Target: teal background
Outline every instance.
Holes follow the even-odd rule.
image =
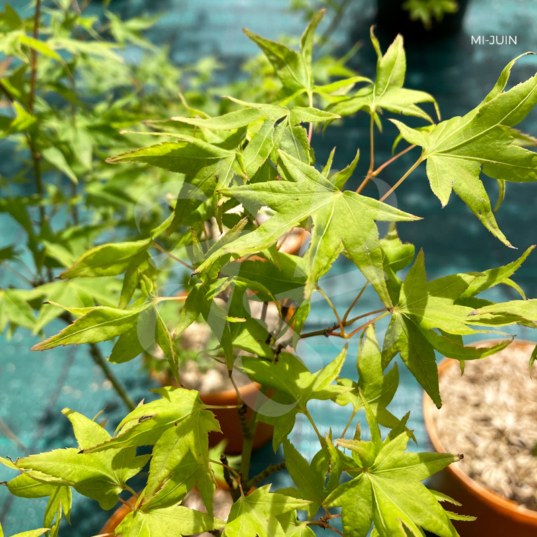
[[[126,411],[82,347],[60,348],[37,354],[28,349],[39,340],[20,329],[9,342],[3,335],[0,339],[0,417],[21,443],[7,437],[0,422],[0,455],[14,458],[40,451],[75,445],[69,423],[59,413],[66,406],[91,417],[105,407],[111,431]],[[462,33],[446,40],[423,44],[407,43],[407,87],[428,91],[437,98],[444,118],[463,114],[478,104],[491,88],[504,65],[519,53],[537,49],[537,1],[473,0],[469,6]],[[443,210],[428,186],[423,166],[398,189],[395,202],[402,209],[423,217],[423,221],[400,225],[400,237],[424,248],[429,279],[457,271],[480,270],[511,262],[536,240],[535,215],[537,184],[508,184],[506,200],[497,216],[500,227],[519,251],[508,249],[486,231],[460,200],[454,196]],[[219,75],[223,81],[237,75],[239,62],[258,51],[240,31],[243,26],[272,39],[283,33],[299,36],[305,24],[300,17],[287,11],[288,0],[273,0],[269,3],[252,0],[205,0],[117,1],[110,7],[119,14],[132,15],[142,12],[167,13],[148,35],[157,44],[170,44],[173,60],[181,64],[215,53],[226,66]],[[364,156],[348,187],[356,187],[367,171],[369,146],[368,117],[364,114],[346,120],[343,126],[313,136],[318,163],[323,165],[332,147],[337,146],[334,168],[344,168],[359,146]],[[354,0],[334,37],[344,51],[358,40],[364,44],[351,65],[364,75],[374,76],[375,58],[367,33],[376,13],[373,1]],[[4,487],[0,487],[0,519],[7,535],[41,526],[46,500],[26,500],[10,497]],[[400,365],[401,385],[390,410],[399,417],[412,410],[409,426],[414,429],[420,450],[429,449],[421,412],[422,391],[407,370]],[[340,309],[345,310],[363,284],[363,278],[353,266],[341,259],[322,284]],[[95,502],[75,494],[71,527],[61,531],[74,537],[96,536],[107,517]],[[330,403],[313,401],[309,408],[322,433],[332,428],[334,435],[340,436],[350,411]],[[141,371],[139,359],[113,368],[135,400],[153,397],[146,390],[154,386]],[[314,370],[333,359],[341,347],[340,343],[322,337],[310,339],[298,352]],[[301,415],[290,438],[304,455],[310,459],[318,448],[315,433]],[[381,174],[380,181],[367,187],[366,194],[376,196],[399,178],[416,157],[412,152]],[[514,277],[530,296],[537,296],[537,257],[530,258]],[[307,329],[315,330],[333,323],[333,316],[323,300],[315,301]],[[397,131],[385,120],[384,137],[376,136],[377,162],[381,163],[391,157],[391,145]],[[509,46],[471,45],[470,36],[492,34],[517,36],[518,44]],[[511,85],[535,74],[537,56],[522,59],[513,71]],[[2,216],[0,246],[17,242],[20,231]],[[268,446],[254,454],[254,465],[261,470],[268,462],[281,460]],[[343,375],[356,378],[356,341],[350,347]],[[537,112],[533,112],[520,127],[523,131],[537,135]],[[8,177],[10,146],[0,146],[0,168]],[[515,299],[511,288],[501,287],[490,293],[494,300]],[[367,292],[360,304],[364,312],[378,308],[375,297]],[[289,477],[283,472],[274,477],[275,488],[289,485]],[[0,286],[15,284],[11,275],[0,268]],[[8,480],[15,474],[0,466],[0,480]],[[520,338],[534,338],[526,328],[515,331]],[[495,200],[495,181],[485,178],[486,184]],[[10,5],[23,11],[26,2],[10,1]],[[58,324],[46,327],[47,336],[58,331]],[[381,341],[386,324],[378,323],[378,336]],[[127,59],[136,61],[135,51],[127,51]],[[381,32],[380,37],[384,50],[389,42]],[[111,346],[103,345],[105,355]]]

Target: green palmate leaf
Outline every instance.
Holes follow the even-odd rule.
[[[7,324],[11,323],[12,327],[17,326],[21,326],[30,330],[34,327],[36,320],[33,311],[29,304],[25,301],[22,293],[16,290],[0,290],[0,333],[3,332]]]
[[[537,326],[534,321],[537,321],[537,299],[531,299],[527,300],[517,300],[504,303],[492,304],[479,308],[471,312],[469,322],[475,324],[479,324],[499,326],[520,323],[533,327]]]
[[[385,55],[381,54],[380,47],[371,28],[371,38],[378,55],[376,81],[360,89],[352,96],[341,100],[330,106],[330,111],[343,116],[348,116],[362,110],[375,117],[384,110],[394,113],[418,117],[434,123],[429,115],[416,105],[419,103],[429,102],[434,103],[439,116],[438,108],[434,98],[425,92],[407,89],[403,87],[405,78],[406,66],[406,58],[403,46],[403,37],[399,35],[388,49]]]
[[[76,184],[78,183],[78,179],[76,175],[67,161],[65,156],[63,152],[56,147],[52,146],[42,151],[43,157],[54,167],[58,170],[65,174],[72,182]]]
[[[65,279],[69,279],[79,277],[93,277],[119,275],[126,271],[137,258],[145,253],[149,247],[151,239],[141,241],[107,244],[95,247],[84,254],[75,262],[73,266],[61,273],[60,278]]]
[[[75,344],[96,343],[120,336],[129,330],[136,327],[141,313],[151,307],[149,303],[142,308],[130,310],[125,310],[109,307],[81,308],[82,312],[69,307],[69,311],[82,314],[82,316],[56,335],[33,346],[31,350],[40,351],[47,350],[55,347]]]
[[[454,275],[427,282],[425,270],[423,252],[419,253],[401,288],[399,301],[386,335],[383,352],[383,368],[399,351],[404,362],[438,407],[441,406],[435,350],[448,357],[461,360],[483,358],[499,351],[511,343],[512,339],[508,339],[491,347],[465,347],[461,335],[476,333],[470,324],[499,325],[500,319],[492,319],[493,315],[475,316],[473,308],[457,304],[457,302],[475,279],[476,275],[466,274]],[[507,324],[524,320],[523,316],[509,310],[508,303],[496,305],[497,310],[502,312],[501,320],[505,320],[505,313],[509,315]]]
[[[273,106],[269,108],[264,107],[260,108],[255,108],[251,107],[229,113],[218,117],[210,118],[173,117],[172,120],[191,125],[212,130],[232,130],[241,128],[249,125],[267,117],[275,121],[288,114],[288,110],[283,107],[277,107]]]
[[[116,529],[116,535],[121,535],[124,537],[154,537],[160,535],[173,535],[178,537],[213,531],[222,528],[225,523],[204,513],[180,506],[173,506],[166,508],[156,509],[148,511],[138,510],[128,514]]]
[[[119,424],[117,436],[83,451],[87,453],[110,452],[119,448],[154,445],[147,485],[144,494],[145,500],[149,502],[157,494],[160,487],[173,477],[178,468],[193,455],[197,465],[196,479],[198,488],[209,513],[212,513],[212,495],[214,491],[214,482],[209,468],[208,441],[208,432],[220,430],[218,423],[211,412],[207,410],[196,391],[177,388],[169,387],[155,390],[162,398],[153,402],[140,406],[132,412]]]
[[[325,489],[326,470],[322,468],[320,470],[313,460],[311,465],[298,451],[288,439],[283,442],[284,454],[287,468],[297,488],[292,488],[282,489],[277,492],[296,498],[311,502],[306,507],[308,514],[308,518],[312,518],[317,512],[326,497],[328,493]]]
[[[291,431],[298,413],[307,413],[307,402],[313,399],[322,400],[333,399],[342,393],[347,392],[350,388],[332,384],[337,377],[343,365],[347,351],[346,347],[331,363],[316,373],[311,373],[301,360],[295,355],[288,353],[280,353],[277,363],[248,356],[243,357],[239,366],[249,378],[273,389],[277,393],[273,401],[276,401],[277,417],[273,417],[273,402],[269,401],[259,411],[261,419],[275,425],[273,444],[275,450]]]
[[[274,145],[273,137],[274,133],[274,120],[266,120],[264,122],[248,144],[243,153],[243,157],[246,170],[248,177],[252,178],[266,161],[273,149]]]
[[[148,164],[174,172],[183,174],[185,182],[179,192],[178,199],[175,209],[175,216],[167,232],[175,230],[200,204],[207,201],[213,197],[217,185],[224,186],[228,184],[234,173],[246,178],[246,172],[241,154],[233,150],[227,150],[195,138],[188,138],[188,140],[175,143],[164,143],[118,155],[107,160],[112,163],[129,162],[136,162]]]
[[[223,190],[225,195],[234,197],[244,203],[255,203],[269,206],[276,211],[275,215],[253,232],[245,235],[220,250],[216,256],[209,257],[197,270],[202,271],[224,253],[231,253],[242,255],[259,251],[272,245],[286,232],[311,215],[314,226],[308,259],[309,267],[306,295],[311,294],[319,278],[328,271],[331,265],[342,251],[358,266],[377,291],[385,304],[392,305],[386,286],[383,269],[383,257],[379,242],[378,233],[375,221],[412,221],[418,218],[371,199],[352,192],[339,190],[315,169],[280,151],[281,164],[280,171],[287,181],[273,181]]]
[[[535,246],[530,246],[520,258],[507,265],[497,268],[484,271],[475,277],[471,282],[465,291],[461,294],[461,298],[467,298],[476,296],[478,294],[499,284],[505,284],[509,285],[510,280],[509,279],[528,257],[530,253],[534,250]]]
[[[285,89],[295,96],[307,91],[311,92],[314,86],[314,82],[312,70],[312,56],[313,42],[315,31],[319,23],[323,18],[325,10],[320,10],[312,19],[302,36],[300,42],[300,52],[290,49],[282,44],[265,39],[245,29],[244,32],[251,40],[259,46],[272,65],[277,75],[281,81]]]
[[[62,60],[61,56],[51,48],[44,42],[27,35],[22,35],[18,38],[21,44],[25,45],[42,54],[61,62]]]
[[[399,295],[402,282],[396,274],[398,271],[402,270],[412,263],[415,255],[415,249],[414,245],[408,243],[404,243],[400,240],[394,223],[390,225],[388,233],[380,242],[384,258],[384,270],[386,277],[386,284],[393,303],[397,303],[399,299]]]
[[[352,387],[352,391],[339,395],[335,402],[343,406],[352,403],[354,415],[364,407],[364,398],[379,423],[387,428],[394,428],[399,424],[399,420],[386,408],[393,399],[399,383],[399,374],[397,364],[385,375],[382,366],[381,351],[376,339],[374,326],[370,325],[365,333],[361,337],[357,361],[357,368],[359,376],[358,383],[348,379],[338,379],[339,386]]]
[[[149,456],[141,456],[137,457],[135,448],[122,449],[105,453],[83,454],[77,448],[68,448],[35,455],[31,455],[17,461],[17,467],[23,470],[29,470],[39,472],[60,480],[66,485],[72,486],[77,492],[96,500],[103,509],[111,509],[117,502],[117,495],[126,488],[126,482],[140,471],[149,460]],[[71,410],[65,409],[64,413],[70,419],[78,442],[81,449],[96,441],[106,442],[111,437],[100,425]],[[60,496],[54,500],[60,502],[67,515],[66,499]],[[36,479],[40,476],[33,474]]]
[[[406,140],[423,148],[422,159],[427,161],[427,173],[431,188],[444,207],[447,204],[452,190],[463,200],[491,233],[507,245],[511,245],[497,225],[487,193],[479,177],[481,171],[490,177],[502,180],[518,182],[532,182],[537,180],[537,155],[515,143],[515,137],[504,127],[513,127],[525,118],[537,101],[537,75],[507,91],[502,93],[514,61],[507,66],[494,89],[482,104],[462,117],[455,117],[438,125],[426,133],[411,129],[400,123],[395,122]]]
[[[59,530],[59,525],[64,514],[69,523],[72,503],[72,494],[71,487],[67,486],[63,486],[59,487],[56,487],[54,491],[50,496],[45,512],[44,525],[48,527],[54,528],[52,534],[57,534]]]
[[[256,490],[248,496],[241,496],[233,505],[224,529],[223,535],[227,537],[242,537],[248,535],[256,535],[260,537],[282,537],[286,535],[277,517],[298,509],[307,509],[309,502],[293,498],[277,493],[270,493],[270,484]]]
[[[58,487],[35,479],[31,477],[31,473],[24,473],[7,482],[8,491],[15,496],[25,498],[36,498],[47,497],[53,494]]]
[[[359,457],[354,463],[356,467],[357,477],[339,486],[324,502],[324,508],[342,507],[342,520],[345,537],[366,537],[373,522],[380,537],[407,537],[411,535],[415,537],[423,537],[423,530],[429,531],[440,537],[456,537],[458,534],[434,494],[426,489],[420,482],[446,467],[450,464],[459,460],[459,456],[442,453],[409,453],[405,451],[411,433],[405,431],[392,440],[388,439],[375,448],[374,442],[350,441],[341,441],[344,446]],[[378,431],[378,425],[370,413],[368,420],[372,431]]]

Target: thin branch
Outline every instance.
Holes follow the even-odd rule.
[[[37,52],[34,47],[31,50],[31,69],[30,92],[28,104],[29,111],[33,114],[34,107],[35,95],[37,72]],[[38,39],[39,27],[40,12],[41,0],[36,0],[36,5],[34,17],[33,37],[36,41]]]
[[[354,335],[360,331],[366,328],[370,325],[373,324],[387,315],[391,313],[390,311],[383,311],[385,312],[355,329],[354,331],[348,334],[344,335],[337,333],[332,334],[336,336],[342,337],[345,339],[349,339]]]
[[[195,268],[187,263],[178,258],[154,241],[153,240],[150,244],[165,254],[172,259],[176,261],[193,271],[195,271]]]
[[[348,316],[356,304],[363,294],[367,287],[370,281],[366,281],[365,285],[364,285],[359,293],[352,303],[350,307],[347,310],[342,320],[344,322],[346,321]]]
[[[368,173],[356,191],[357,193],[361,193],[370,180],[378,176],[382,170],[383,170],[389,165],[394,162],[403,155],[412,149],[416,147],[415,145],[411,145],[402,151],[391,158],[375,170]]]
[[[420,157],[403,176],[399,180],[396,184],[392,187],[381,197],[379,201],[382,202],[397,189],[403,182],[421,163],[423,159],[421,156]]]
[[[310,422],[320,442],[322,447],[325,447],[326,443],[324,439],[320,433],[311,415],[307,409],[307,407],[304,412],[304,413]]]
[[[328,529],[337,533],[343,537],[344,537],[343,533],[329,524],[329,523],[324,520],[321,520],[317,521],[307,521],[306,523],[311,526],[318,526],[324,529]]]
[[[137,407],[128,394],[126,390],[121,383],[120,383],[111,370],[108,363],[102,355],[98,346],[94,343],[90,343],[90,354],[94,361],[101,369],[114,388],[117,394],[118,394],[130,411],[132,411]]]
[[[351,416],[346,425],[340,437],[340,439],[343,439],[353,420],[357,413],[356,411],[353,411]]]
[[[255,486],[267,478],[271,475],[279,471],[286,469],[286,462],[284,461],[277,464],[270,464],[267,468],[247,482],[245,489],[246,488],[248,490]]]
[[[369,312],[355,317],[348,321],[346,321],[346,325],[349,325],[360,319],[361,319],[370,315],[374,315],[375,314],[380,313],[386,310],[386,308],[381,308],[381,309]]]
[[[379,175],[381,171],[382,171],[388,166],[402,156],[411,150],[417,147],[416,145],[410,145],[405,149],[400,152],[391,158],[383,164],[372,173],[373,177],[375,177]]]
[[[340,333],[333,332],[338,328],[339,324],[335,322],[335,324],[329,327],[319,330],[299,335],[303,339],[323,335],[327,337],[331,335],[335,335],[340,336]],[[378,310],[372,311],[358,316],[350,320],[342,321],[342,323],[345,327],[350,325],[354,323],[355,321],[368,316],[385,311],[385,308],[383,308]]]
[[[323,297],[329,305],[333,312],[337,320],[342,334],[344,334],[344,325],[335,307],[330,299],[322,289],[320,286],[316,286],[318,291]]]
[[[118,500],[124,505],[128,507],[131,510],[129,511],[134,511],[134,509],[132,505],[128,502],[124,500],[120,497],[118,495]]]

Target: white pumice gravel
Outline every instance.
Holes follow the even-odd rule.
[[[467,361],[463,377],[456,364],[445,371],[440,380],[440,390],[444,406],[433,415],[440,440],[446,451],[464,454],[464,458],[457,466],[473,479],[491,490],[532,510],[537,510],[537,364],[533,369],[533,378],[529,376],[528,365],[533,346],[529,345],[515,344],[497,354],[481,360]]]

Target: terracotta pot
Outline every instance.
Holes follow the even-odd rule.
[[[461,509],[450,505],[451,510],[478,517],[475,522],[453,522],[461,537],[471,537],[482,536],[493,537],[497,536],[530,537],[537,537],[537,512],[525,508],[499,495],[475,481],[454,464],[432,477],[428,483],[432,489],[445,493],[462,503]],[[426,428],[430,439],[437,452],[446,452],[441,443],[433,417],[436,407],[430,398],[425,393],[423,401],[423,411]],[[445,358],[439,365],[439,373],[440,377],[449,367],[458,366],[459,361]],[[533,348],[536,344],[526,341],[515,341],[509,347],[531,346]],[[498,341],[479,342],[480,346],[494,344]]]
[[[228,454],[238,454],[242,452],[243,444],[243,435],[240,421],[236,408],[229,409],[212,409],[212,410],[220,424],[222,433],[209,433],[209,444],[211,447],[216,445],[224,439],[228,441],[225,451]],[[200,394],[201,399],[206,405],[217,406],[238,405],[237,395],[234,389],[230,389],[225,391],[207,394]],[[252,408],[255,404],[257,396],[261,387],[258,383],[253,382],[240,388],[239,391],[243,400],[248,405],[246,416],[248,421],[253,413]],[[268,443],[271,439],[273,435],[273,426],[258,421],[254,438],[253,449],[257,449]]]

